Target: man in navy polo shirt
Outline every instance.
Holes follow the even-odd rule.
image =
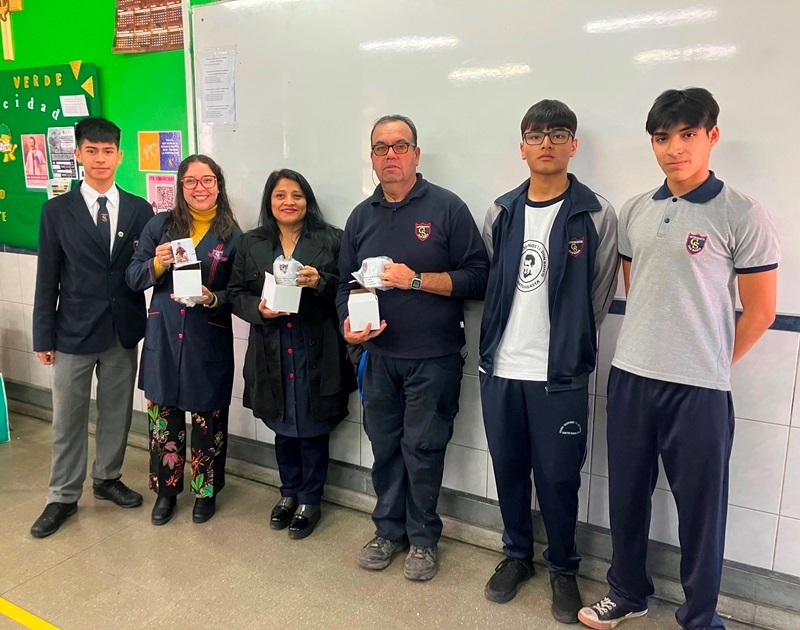
[[[663,92],[655,101],[645,122],[653,150],[666,179],[661,187],[628,200],[619,217],[619,245],[628,304],[608,382],[608,430],[609,502],[613,557],[608,574],[608,596],[579,612],[580,622],[599,630],[612,629],[623,620],[644,615],[654,587],[646,566],[652,495],[658,476],[659,454],[678,508],[681,554],[680,576],[687,601],[675,613],[681,628],[725,628],[716,611],[723,562],[727,509],[729,463],[734,431],[734,412],[730,388],[730,367],[745,355],[775,320],[779,237],[770,215],[759,203],[720,181],[709,169],[710,152],[719,140],[718,104],[706,89],[693,88]],[[735,318],[735,284],[743,307],[741,317]]]
[[[340,256],[341,280],[337,302],[345,339],[367,350],[363,382],[364,427],[372,446],[374,458],[372,478],[378,501],[372,515],[377,535],[360,551],[359,566],[371,570],[386,569],[395,554],[411,545],[404,567],[404,576],[411,580],[430,580],[438,571],[437,546],[443,524],[435,511],[442,482],[445,452],[458,408],[462,371],[461,349],[465,342],[463,300],[484,298],[489,262],[479,231],[465,203],[452,192],[426,181],[416,171],[420,156],[416,128],[406,116],[388,115],[377,120],[371,134],[371,161],[380,183],[373,194],[353,209],[345,227]],[[366,257],[388,256],[395,262],[387,264],[381,280],[389,290],[377,292],[383,322],[378,330],[351,331],[347,306],[352,272],[358,270]]]

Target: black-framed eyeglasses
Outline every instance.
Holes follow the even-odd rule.
[[[544,141],[545,137],[549,137],[551,143],[556,145],[561,144],[566,144],[573,135],[571,131],[562,129],[557,129],[546,132],[533,131],[525,132],[523,135],[524,142],[529,145],[541,145]]]
[[[184,188],[191,189],[195,189],[199,184],[206,189],[211,189],[216,185],[217,181],[216,176],[204,176],[198,179],[190,176],[181,179],[181,182]]]
[[[415,144],[402,141],[389,145],[382,143],[375,143],[371,148],[373,153],[377,156],[384,156],[388,154],[390,148],[393,149],[396,155],[402,155],[408,153],[408,151],[416,146]]]

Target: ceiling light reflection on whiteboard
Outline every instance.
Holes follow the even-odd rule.
[[[286,4],[299,2],[304,0],[238,0],[235,2],[231,2],[227,8],[232,11],[245,11],[252,8],[256,8],[264,5],[277,4]]]
[[[431,37],[413,36],[406,36],[393,39],[372,41],[359,44],[359,50],[367,52],[391,52],[402,51],[400,52],[424,51],[448,48],[453,48],[459,45],[460,41],[456,36],[435,36]]]
[[[532,72],[532,68],[526,64],[503,64],[495,66],[470,67],[455,69],[448,76],[449,80],[455,82],[474,82],[500,80],[528,74]]]
[[[683,9],[637,14],[628,16],[604,18],[590,21],[583,26],[586,33],[611,33],[646,28],[670,27],[714,21],[719,13],[716,9],[702,6],[697,6]]]
[[[731,44],[718,46],[706,45],[698,45],[677,49],[655,49],[639,52],[634,58],[635,62],[641,64],[653,64],[672,63],[688,61],[718,61],[728,59],[735,55],[737,51],[736,46]]]

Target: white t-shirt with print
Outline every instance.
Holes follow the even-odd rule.
[[[528,200],[526,204],[524,238],[514,296],[509,317],[503,335],[496,351],[493,372],[495,376],[508,379],[531,381],[547,381],[550,329],[549,314],[548,281],[550,263],[548,246],[551,229],[555,218],[563,202],[560,196],[556,201],[538,203]]]

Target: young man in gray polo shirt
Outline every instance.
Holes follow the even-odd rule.
[[[687,601],[675,613],[681,628],[725,628],[716,611],[724,550],[728,489],[728,468],[734,429],[734,413],[730,389],[730,367],[748,351],[775,320],[777,268],[780,255],[778,233],[768,212],[756,201],[722,183],[709,168],[710,153],[721,135],[717,126],[718,104],[706,89],[667,90],[656,99],[645,122],[655,156],[667,179],[661,187],[627,201],[619,216],[619,246],[627,295],[627,308],[608,382],[608,415],[609,505],[613,552],[607,597],[578,613],[581,623],[599,630],[613,628],[623,620],[644,615],[654,587],[646,566],[652,495],[657,480],[659,453],[678,507],[681,560],[680,575]],[[740,317],[735,318],[735,284],[744,309]]]

